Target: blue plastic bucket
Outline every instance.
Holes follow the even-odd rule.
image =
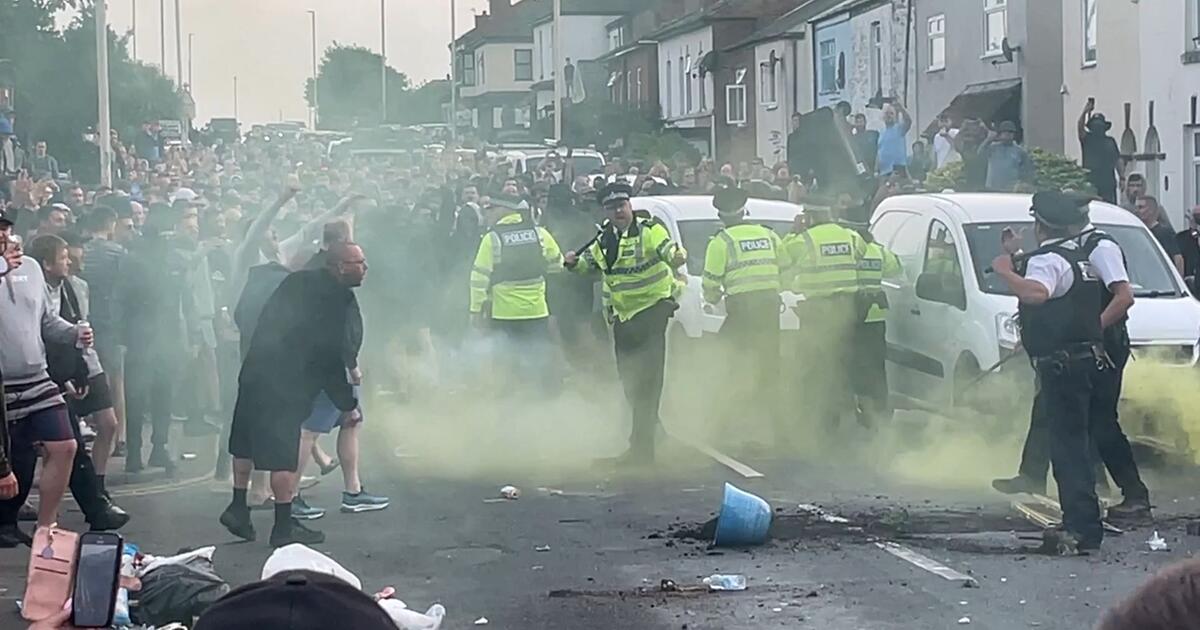
[[[764,499],[726,483],[724,489],[723,503],[719,515],[714,540],[714,546],[749,546],[762,544],[766,541],[773,514],[770,506]]]

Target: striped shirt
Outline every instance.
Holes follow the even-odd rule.
[[[48,374],[43,374],[21,379],[12,379],[6,378],[4,384],[4,396],[7,413],[7,421],[12,422],[17,422],[37,412],[65,405],[66,402],[59,388],[50,378]]]

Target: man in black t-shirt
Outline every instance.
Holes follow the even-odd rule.
[[[1194,277],[1200,274],[1200,204],[1192,209],[1190,229],[1183,230],[1176,235],[1176,241],[1184,261],[1184,277]]]
[[[1117,143],[1108,133],[1112,126],[1103,114],[1093,113],[1094,101],[1089,100],[1078,122],[1078,136],[1081,143],[1083,167],[1089,171],[1089,180],[1102,199],[1113,204],[1117,203],[1117,187],[1118,177],[1123,177],[1124,163]]]
[[[1155,237],[1178,270],[1180,274],[1184,273],[1184,260],[1179,247],[1176,235],[1169,225],[1164,224],[1159,221],[1160,212],[1157,199],[1153,196],[1143,195],[1136,200],[1135,212]]]

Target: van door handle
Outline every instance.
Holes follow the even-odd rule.
[[[910,310],[910,314],[918,316],[922,314],[919,308],[911,308]]]

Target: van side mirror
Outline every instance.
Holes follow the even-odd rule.
[[[940,273],[923,273],[918,276],[915,288],[915,292],[918,298],[934,302],[947,304],[962,310],[966,310],[966,298],[961,279],[956,275]]]

